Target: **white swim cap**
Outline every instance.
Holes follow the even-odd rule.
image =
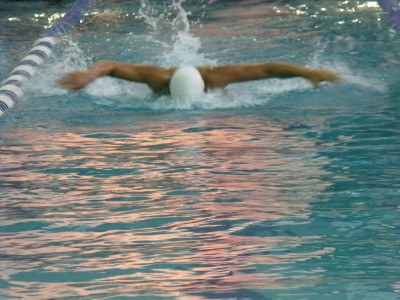
[[[176,70],[171,79],[169,86],[172,97],[177,98],[181,98],[196,97],[200,96],[204,93],[204,89],[205,85],[202,77],[199,71],[195,67],[191,66],[184,66],[186,67],[181,67]]]

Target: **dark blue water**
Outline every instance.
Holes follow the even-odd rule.
[[[53,57],[25,87],[25,95],[0,121],[0,197],[1,201],[0,290],[1,299],[359,299],[400,299],[400,211],[400,160],[399,56],[400,36],[392,31],[384,13],[371,1],[215,1],[157,2],[105,1],[99,3],[57,48]],[[99,80],[82,92],[69,94],[57,88],[56,80],[68,70],[85,68],[101,58],[168,65],[190,62],[197,64],[212,64],[277,60],[330,69],[339,73],[345,79],[338,85],[328,84],[318,91],[301,79],[262,81],[231,86],[225,91],[214,91],[202,99],[181,100],[152,96],[145,86],[107,78]],[[30,48],[33,42],[71,3],[52,6],[44,2],[17,2],[13,4],[0,1],[0,76],[5,79]]]

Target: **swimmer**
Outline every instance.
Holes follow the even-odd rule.
[[[144,65],[113,61],[100,61],[91,68],[86,71],[76,71],[68,73],[59,81],[59,85],[63,88],[72,91],[80,90],[98,78],[105,76],[109,76],[134,82],[146,84],[154,93],[167,94],[177,97],[199,96],[199,94],[215,88],[223,88],[230,84],[272,78],[288,78],[301,77],[310,81],[315,87],[319,87],[321,82],[336,82],[340,81],[340,77],[336,74],[327,70],[306,68],[294,64],[281,62],[269,62],[253,64],[240,64],[216,66],[184,67],[162,67],[151,65]]]

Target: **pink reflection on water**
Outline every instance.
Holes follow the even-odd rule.
[[[318,160],[312,165],[301,157],[313,154],[313,143],[287,132],[272,122],[262,118],[247,120],[242,118],[239,123],[233,119],[217,120],[192,124],[165,123],[159,128],[154,128],[154,123],[128,128],[113,128],[111,133],[92,128],[81,128],[75,133],[54,133],[41,130],[17,129],[6,133],[14,140],[0,155],[5,174],[3,181],[5,214],[1,224],[10,226],[32,222],[46,222],[43,228],[13,232],[2,237],[2,247],[9,258],[3,262],[5,279],[19,285],[10,292],[13,296],[25,295],[36,296],[31,284],[41,291],[43,297],[53,298],[58,297],[68,290],[80,296],[99,296],[110,293],[133,295],[144,293],[175,296],[181,299],[202,299],[202,296],[190,295],[205,292],[227,292],[238,289],[308,286],[320,278],[319,272],[289,277],[282,272],[287,264],[329,254],[334,249],[320,249],[313,252],[297,253],[295,249],[301,245],[315,242],[319,237],[300,237],[282,234],[275,235],[240,234],[245,231],[271,221],[279,221],[291,216],[308,220],[309,202],[317,191],[325,189],[327,185],[318,179],[324,161]],[[64,273],[65,282],[54,282],[33,276],[38,269],[50,278]],[[32,272],[31,282],[18,279],[25,272]],[[239,125],[227,128],[226,123]]]

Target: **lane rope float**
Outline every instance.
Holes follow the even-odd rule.
[[[56,45],[60,37],[66,34],[75,24],[81,20],[85,13],[91,6],[93,0],[76,0],[68,12],[51,27],[43,33],[41,37],[35,41],[32,48],[25,57],[21,60],[19,65],[13,69],[8,78],[3,81],[0,86],[0,116],[4,115],[4,112],[13,107],[16,101],[23,96],[22,86],[35,74],[38,67],[47,59],[51,56]]]
[[[386,11],[388,14],[389,19],[393,28],[397,31],[400,31],[400,5],[398,1],[396,0],[380,0],[376,1],[378,2],[382,9]]]

